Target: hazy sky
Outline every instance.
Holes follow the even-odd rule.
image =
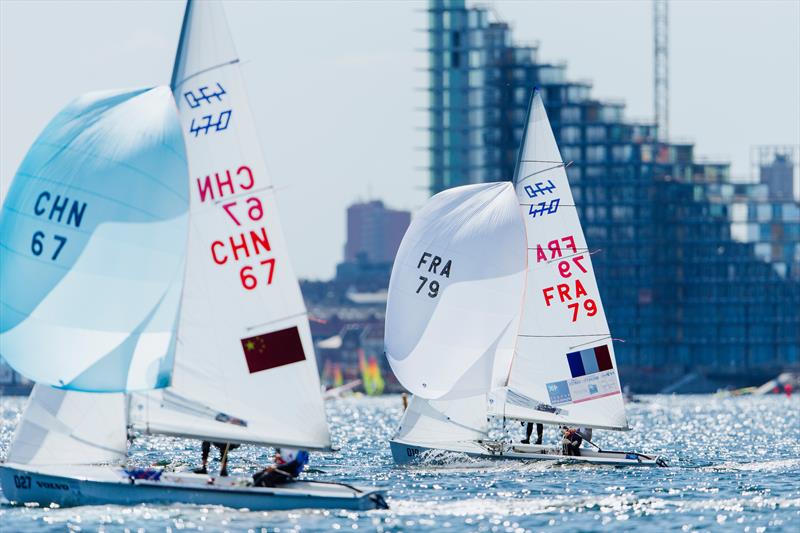
[[[240,57],[266,159],[278,189],[281,212],[295,268],[302,277],[328,278],[343,255],[346,206],[357,199],[380,198],[392,207],[415,209],[426,199],[426,114],[420,110],[426,105],[425,55],[420,49],[426,46],[424,2],[257,2],[227,1],[228,19]],[[758,144],[800,144],[800,0],[777,1],[673,1],[670,8],[670,64],[671,136],[697,142],[697,153],[732,161],[734,175],[750,175],[750,146]],[[0,193],[4,193],[30,144],[51,118],[76,95],[92,90],[168,84],[184,5],[183,1],[56,2],[0,0]],[[542,59],[567,61],[569,78],[594,80],[594,95],[628,102],[627,117],[647,119],[652,116],[652,15],[650,1],[482,2],[514,26],[516,41],[540,41]]]

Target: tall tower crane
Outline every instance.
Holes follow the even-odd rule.
[[[658,139],[667,142],[669,133],[669,96],[668,67],[668,0],[653,0],[654,55],[654,104],[655,118],[658,128]]]

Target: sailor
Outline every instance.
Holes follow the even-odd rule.
[[[253,482],[254,486],[265,487],[273,487],[292,482],[296,479],[305,467],[309,460],[309,455],[307,451],[303,450],[297,450],[286,448],[283,449],[277,448],[274,458],[274,465],[266,468],[256,473],[253,477]]]
[[[569,456],[580,456],[580,446],[583,440],[576,428],[569,428],[565,426],[562,426],[562,454]]]
[[[526,429],[526,437],[520,442],[523,444],[529,444],[533,429],[533,423],[529,422],[528,421]],[[543,432],[543,425],[539,423],[536,423],[537,437],[535,444],[539,445],[542,444]]]
[[[224,443],[214,442],[213,445],[220,451],[220,476],[228,476],[227,466],[228,458],[228,452],[239,447],[239,444]],[[194,473],[203,474],[207,474],[207,466],[212,442],[206,441],[202,441],[202,466],[199,468],[194,470]]]

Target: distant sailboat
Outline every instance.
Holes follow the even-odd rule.
[[[533,96],[514,181],[457,187],[435,195],[415,218],[401,244],[391,276],[386,317],[386,356],[401,383],[415,395],[390,446],[396,463],[413,462],[424,450],[446,450],[484,457],[518,459],[566,459],[560,447],[515,444],[488,439],[488,418],[492,417],[538,423],[623,430],[628,429],[613,346],[593,270],[589,250],[580,225],[564,167],[538,90]],[[586,450],[568,460],[607,464],[652,465],[663,462],[656,457],[637,453]]]
[[[236,56],[220,2],[188,2],[170,90],[160,88],[112,101],[99,117],[91,113],[97,97],[84,97],[67,109],[69,130],[59,114],[30,152],[54,145],[35,169],[23,162],[3,211],[3,243],[29,238],[30,223],[44,224],[46,201],[85,196],[122,204],[147,223],[102,229],[90,204],[74,232],[91,244],[103,260],[85,265],[87,252],[66,254],[75,264],[59,263],[50,298],[80,274],[78,289],[61,296],[48,314],[31,304],[23,308],[28,291],[15,291],[2,305],[18,311],[18,323],[34,322],[35,330],[3,329],[3,337],[17,335],[11,347],[20,346],[20,357],[9,362],[24,367],[23,347],[27,342],[38,348],[30,334],[48,335],[70,326],[73,337],[95,323],[86,344],[96,348],[97,360],[61,369],[63,352],[38,350],[29,355],[39,361],[27,374],[68,390],[36,385],[0,473],[4,496],[14,502],[68,505],[108,503],[175,502],[214,504],[264,510],[308,507],[362,509],[385,507],[382,491],[335,483],[304,480],[273,488],[252,487],[243,477],[210,477],[191,473],[159,473],[157,478],[138,479],[119,466],[126,460],[126,431],[226,442],[325,450],[331,446],[305,305],[288,257],[274,192],[260,150]],[[89,139],[80,148],[105,164],[93,187],[71,176],[85,177],[72,160],[73,145],[48,136],[74,131]],[[56,261],[58,252],[20,244],[13,249],[17,263],[3,264],[3,283],[31,265],[48,260]],[[178,196],[165,227],[135,211],[160,208],[167,178]],[[156,99],[161,114],[151,121],[167,133],[150,135],[149,100],[130,111],[143,98]],[[118,197],[99,194],[100,184],[114,182]],[[47,199],[28,191],[32,185],[52,192]],[[122,285],[133,279],[122,300],[112,284]],[[130,332],[110,337],[106,330],[112,327]],[[101,390],[119,392],[101,395],[82,392]],[[100,294],[91,283],[96,279],[105,290]],[[96,308],[94,301],[114,299]]]

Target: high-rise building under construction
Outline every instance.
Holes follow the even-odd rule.
[[[769,177],[764,183],[738,183],[731,180],[726,162],[699,162],[690,143],[675,144],[659,138],[656,123],[631,122],[624,117],[624,103],[601,101],[592,97],[590,82],[569,81],[565,64],[543,61],[536,46],[515,45],[508,24],[492,20],[487,9],[466,6],[464,0],[431,0],[428,10],[430,89],[430,190],[432,194],[462,184],[511,179],[532,89],[539,86],[564,160],[572,162],[567,170],[590,249],[613,336],[623,341],[615,345],[624,376],[640,376],[649,390],[659,390],[688,376],[723,377],[730,382],[754,380],[800,363],[800,209],[795,199],[770,193]]]

